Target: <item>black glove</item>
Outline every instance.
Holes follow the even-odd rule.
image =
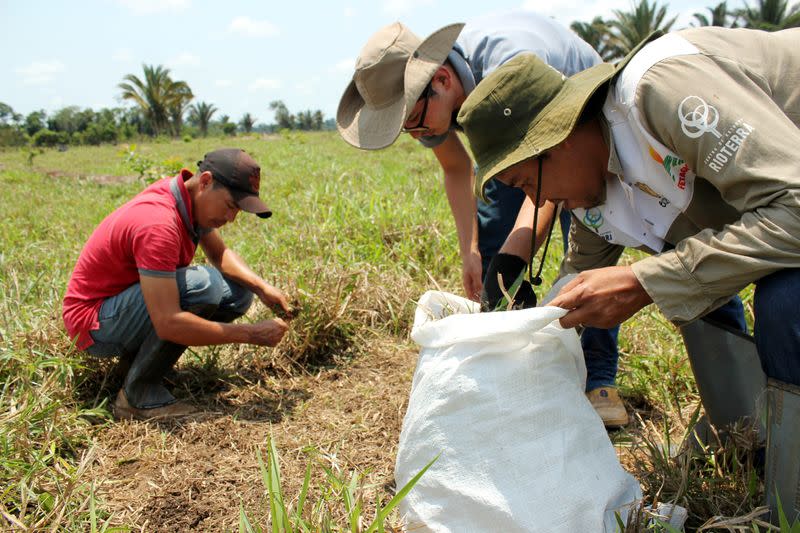
[[[494,311],[498,304],[505,297],[498,283],[498,273],[501,274],[504,289],[510,294],[512,286],[520,274],[524,271],[527,266],[526,262],[518,256],[499,252],[490,263],[483,281],[483,290],[481,296],[481,306],[483,311]],[[531,285],[528,280],[523,280],[513,298],[512,309],[522,309],[535,307],[537,302],[535,294]]]

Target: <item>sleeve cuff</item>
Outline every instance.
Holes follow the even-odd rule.
[[[141,276],[155,277],[164,278],[176,278],[176,271],[163,271],[144,269],[139,268],[138,271]]]
[[[634,274],[660,311],[671,321],[677,325],[681,325],[692,321],[705,313],[711,305],[709,297],[698,282],[686,269],[675,252],[671,251],[655,256],[649,257],[633,263],[632,268]]]

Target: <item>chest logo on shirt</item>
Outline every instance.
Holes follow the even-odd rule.
[[[596,230],[603,224],[603,216],[601,211],[597,208],[591,208],[586,210],[583,218],[583,222],[589,227]]]
[[[690,170],[684,160],[674,155],[670,154],[663,158],[651,145],[649,152],[652,158],[663,167],[678,189],[685,190],[686,186],[686,177]],[[654,193],[643,191],[654,196],[660,196]]]
[[[715,173],[722,171],[733,158],[746,139],[756,129],[740,118],[722,132],[717,129],[720,118],[718,110],[699,97],[692,95],[682,99],[678,109],[678,115],[683,133],[693,139],[698,139],[708,132],[718,139],[716,146],[704,157],[704,164]],[[682,188],[678,180],[678,188]],[[667,168],[666,161],[664,165]]]
[[[708,104],[701,98],[697,96],[688,96],[681,101],[679,106],[678,113],[682,131],[690,138],[695,139],[700,137],[706,133],[710,133],[719,138],[722,136],[716,128],[719,121],[719,113],[716,108]]]

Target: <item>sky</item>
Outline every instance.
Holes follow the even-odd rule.
[[[349,0],[328,2],[295,0],[227,1],[193,0],[0,0],[0,100],[24,115],[41,108],[48,112],[72,105],[96,109],[132,105],[120,100],[118,85],[127,73],[141,76],[143,64],[169,67],[173,79],[187,81],[197,100],[211,103],[235,122],[249,111],[260,123],[274,122],[269,102],[282,99],[291,112],[320,108],[327,118],[334,117],[341,94],[351,78],[356,56],[369,37],[380,28],[400,19],[422,38],[449,23],[469,21],[489,12],[516,9],[536,10],[568,26],[574,20],[588,21],[597,15],[609,17],[614,9],[630,10],[632,0],[494,0],[490,2],[471,0]],[[686,27],[695,13],[718,0],[667,0],[669,15],[678,15],[677,27]]]

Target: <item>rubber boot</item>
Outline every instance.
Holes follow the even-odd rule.
[[[126,376],[124,387],[124,391],[128,401],[133,407],[140,409],[149,409],[167,406],[177,401],[163,384],[163,379],[185,350],[186,346],[180,345],[160,339],[155,331],[151,331],[143,343],[134,359]]]
[[[148,334],[132,362],[126,376],[123,388],[129,404],[133,407],[139,409],[152,409],[166,406],[176,402],[175,398],[164,385],[164,378],[178,360],[187,347],[186,346],[163,340],[153,330]],[[210,316],[217,310],[217,305],[196,305],[186,310],[205,319]]]
[[[742,332],[702,318],[680,328],[703,405],[709,420],[719,430],[738,422],[755,423],[761,442],[765,437],[764,412],[766,377],[763,371],[753,338]],[[710,442],[704,436],[700,435],[701,441]]]
[[[771,522],[775,525],[779,525],[778,500],[779,497],[783,512],[790,524],[800,519],[800,387],[770,378],[767,385],[767,448],[766,457],[767,467],[765,479],[765,503],[769,506]]]

